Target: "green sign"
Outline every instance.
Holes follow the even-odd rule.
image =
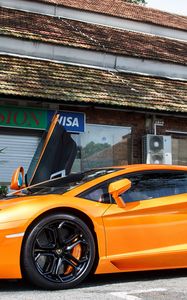
[[[5,107],[0,106],[0,126],[7,127],[23,128],[32,129],[46,129],[47,125],[47,110],[34,109],[30,108],[21,108],[11,107],[9,106]]]

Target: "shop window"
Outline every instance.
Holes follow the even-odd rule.
[[[187,165],[187,150],[186,152],[187,146],[187,136],[173,136],[172,139],[172,164],[179,165]]]
[[[77,147],[77,154],[73,164],[71,172],[74,173],[80,172],[82,171],[81,168],[81,148],[80,144],[81,142],[80,140],[81,134],[73,134],[72,132],[71,136],[76,143]]]
[[[80,146],[79,150],[80,160],[80,167],[81,171],[87,170],[93,168],[108,166],[116,166],[125,165],[131,163],[131,128],[129,127],[114,126],[100,125],[95,125],[87,124],[85,133],[80,135]]]

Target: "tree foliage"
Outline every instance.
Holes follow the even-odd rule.
[[[82,149],[82,158],[85,158],[90,156],[107,148],[110,147],[110,144],[106,143],[102,144],[104,143],[94,143],[93,141],[89,143],[83,148]]]
[[[127,0],[127,2],[132,3],[144,5],[145,5],[148,3],[144,0]]]

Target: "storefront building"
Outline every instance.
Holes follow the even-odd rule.
[[[14,169],[21,165],[26,171],[43,133],[46,129],[55,111],[60,112],[60,121],[76,142],[78,146],[78,153],[72,169],[73,172],[82,171],[95,167],[130,164],[135,163],[163,163],[187,165],[187,74],[186,45],[187,37],[186,30],[187,18],[178,16],[172,19],[170,14],[148,9],[132,4],[132,14],[127,10],[131,5],[119,0],[115,1],[124,8],[124,14],[120,13],[120,9],[112,11],[104,9],[98,0],[98,7],[89,4],[85,9],[81,0],[78,7],[73,7],[70,1],[57,0],[53,1],[8,1],[0,0],[1,8],[0,36],[0,185],[8,185]],[[152,33],[148,32],[148,25],[152,26]],[[139,9],[142,9],[142,20],[139,16]],[[109,25],[103,23],[108,19]],[[53,16],[52,12],[57,11]]]
[[[129,162],[128,152],[129,148],[129,141],[131,137],[131,127],[110,125],[88,124],[85,123],[85,112],[59,111],[60,117],[60,122],[71,135],[78,145],[78,153],[72,171],[77,172],[83,171],[90,168],[96,167],[128,164]],[[0,184],[9,184],[13,170],[22,165],[26,171],[43,133],[47,129],[55,110],[24,108],[19,108],[11,106],[2,106],[0,116],[0,126],[1,130],[0,135],[0,141],[1,157],[0,161],[4,171],[0,175]]]
[[[78,172],[97,167],[119,165],[124,165],[134,163],[140,163],[144,162],[145,149],[141,148],[145,139],[154,133],[153,123],[154,117],[149,114],[142,113],[134,115],[134,112],[127,112],[116,110],[103,110],[99,108],[89,109],[79,108],[80,112],[75,112],[67,110],[59,110],[61,123],[71,135],[78,145],[78,152],[72,170],[74,172]],[[3,170],[0,174],[0,184],[5,186],[9,184],[13,171],[19,166],[23,166],[26,171],[43,133],[46,129],[53,114],[54,110],[30,108],[21,108],[10,106],[2,106],[0,117],[0,145],[1,153],[0,162]],[[171,160],[165,162],[176,164],[187,165],[187,154],[185,150],[187,145],[187,133],[186,118],[180,117],[163,116],[156,120],[161,122],[162,126],[158,125],[157,130],[158,135],[171,137],[169,153],[165,153],[164,146],[159,153],[149,149],[153,160],[155,155],[160,155],[160,163],[164,163],[164,155],[171,155]]]

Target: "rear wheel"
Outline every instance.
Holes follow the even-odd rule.
[[[23,247],[22,258],[22,262],[23,272],[32,283],[40,287],[47,289],[62,289],[71,288],[83,281],[90,272],[93,266],[95,258],[95,244],[93,236],[87,225],[77,217],[72,215],[67,214],[55,213],[44,218],[37,223],[30,231],[27,236]]]

